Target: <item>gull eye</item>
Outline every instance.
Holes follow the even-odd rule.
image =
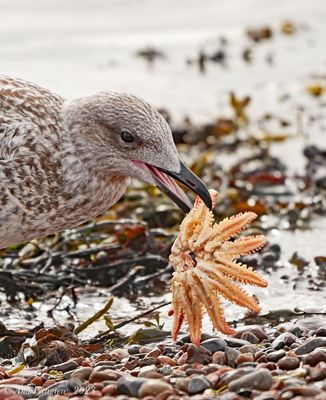
[[[133,135],[127,131],[122,131],[121,134],[121,138],[124,142],[129,143],[133,142],[135,139]]]

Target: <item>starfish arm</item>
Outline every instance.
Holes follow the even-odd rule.
[[[176,273],[175,274],[172,281],[172,301],[173,315],[172,332],[171,330],[173,340],[176,340],[182,324],[183,323],[184,315],[182,308],[182,300],[180,294],[180,284],[177,280]]]
[[[244,264],[241,264],[216,255],[214,253],[214,262],[210,261],[205,261],[207,265],[211,266],[226,275],[231,277],[237,281],[252,285],[261,287],[265,287],[269,284],[256,272],[251,269]]]
[[[212,322],[214,327],[221,332],[225,334],[232,334],[236,331],[230,327],[227,323],[225,319],[223,309],[220,303],[219,297],[214,291],[210,291],[210,288],[207,288],[207,286],[196,273],[195,269],[191,274],[192,284],[196,291],[197,295],[203,304]]]
[[[189,270],[187,273],[187,279],[184,279],[183,284],[184,291],[183,296],[184,308],[188,325],[190,337],[191,341],[195,344],[199,346],[201,337],[201,327],[203,310],[202,309],[202,305],[197,296],[195,289],[191,284],[191,278],[188,276],[192,273]]]
[[[209,284],[214,290],[219,292],[226,299],[242,307],[245,307],[257,313],[260,311],[260,308],[253,298],[250,297],[247,293],[228,278],[222,274],[220,274],[212,269],[213,268],[197,264],[198,272],[196,272],[200,275],[207,275],[207,279]]]
[[[258,216],[253,212],[247,212],[241,213],[230,217],[223,220],[218,224],[214,225],[213,230],[214,228],[215,234],[215,238],[209,242],[205,246],[205,251],[210,252],[214,251],[220,247],[222,243],[226,241],[235,235],[241,232],[248,224],[254,220]]]
[[[219,252],[222,256],[232,260],[232,259],[236,259],[242,256],[250,254],[262,248],[266,243],[266,238],[262,235],[255,236],[250,236],[239,238],[232,242],[228,241],[224,242],[220,248]]]

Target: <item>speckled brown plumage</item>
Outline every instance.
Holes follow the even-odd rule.
[[[125,190],[130,176],[154,184],[153,178],[146,170],[137,167],[141,162],[178,172],[180,162],[170,129],[161,115],[145,101],[130,95],[105,92],[72,101],[66,101],[61,97],[29,82],[8,77],[0,77],[0,248],[49,234],[80,224],[94,217],[108,208],[120,198]],[[135,143],[123,143],[119,137],[121,130],[127,130],[134,133]],[[139,160],[137,166],[132,160]]]

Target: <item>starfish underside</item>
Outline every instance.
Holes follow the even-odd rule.
[[[213,213],[205,205],[201,199],[197,197],[193,208],[187,215],[181,224],[179,233],[172,247],[170,261],[175,270],[172,281],[172,303],[174,318],[172,329],[172,336],[175,341],[184,319],[188,323],[191,342],[200,344],[202,318],[205,308],[215,328],[225,334],[231,334],[235,332],[226,322],[221,304],[221,296],[240,306],[245,307],[258,314],[260,308],[255,299],[249,296],[238,284],[243,283],[263,287],[267,287],[267,282],[248,266],[235,261],[241,256],[249,254],[263,247],[266,241],[263,235],[242,237],[234,240],[230,240],[256,218],[256,214],[252,212],[246,212],[225,219],[219,223],[215,224]],[[218,193],[213,190],[209,190],[214,204],[217,198]]]

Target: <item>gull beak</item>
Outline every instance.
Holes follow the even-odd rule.
[[[180,169],[179,173],[171,172],[161,168],[156,168],[165,174],[170,176],[184,185],[198,195],[203,201],[206,206],[210,209],[212,209],[212,201],[208,189],[201,179],[194,174],[181,160],[180,163]],[[163,188],[158,185],[159,188],[169,196],[180,208],[180,209],[186,213],[189,212],[193,205],[190,202],[190,209],[189,206],[189,200],[187,196],[188,202],[184,202],[180,197],[174,198],[179,194],[174,192],[170,193],[166,189],[166,191],[163,190],[167,188]],[[185,195],[183,191],[181,192]]]
[[[134,161],[135,164],[142,169],[146,169],[152,176],[158,188],[174,201],[179,208],[186,213],[190,211],[193,205],[186,194],[181,189],[174,180],[178,181],[198,195],[209,209],[212,209],[212,201],[208,190],[204,183],[182,162],[180,160],[180,168],[179,172],[173,172],[138,161]]]

